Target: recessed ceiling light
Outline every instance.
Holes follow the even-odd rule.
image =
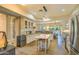
[[[66,11],[64,10],[66,9],[61,9],[62,12]]]

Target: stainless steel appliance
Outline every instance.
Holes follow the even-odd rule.
[[[75,15],[77,16],[72,17],[71,22],[71,36],[70,39],[71,37],[70,43],[71,41],[71,47],[70,51],[71,53],[69,54],[79,54],[79,15]]]

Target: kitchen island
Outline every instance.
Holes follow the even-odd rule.
[[[40,35],[35,37],[37,40],[37,51],[39,52],[40,51],[44,51],[46,55],[46,53],[50,45],[51,39],[50,38],[50,34],[40,34]]]

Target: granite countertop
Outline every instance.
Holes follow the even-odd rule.
[[[0,54],[4,53],[10,50],[16,48],[14,46],[10,45],[8,45],[5,50],[1,51],[0,50]]]
[[[50,35],[44,34],[40,34],[39,36],[35,36],[36,39],[48,39]]]

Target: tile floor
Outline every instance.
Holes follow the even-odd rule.
[[[48,49],[46,54],[45,53],[44,51],[39,51],[38,53],[37,48],[37,43],[38,42],[34,41],[27,45],[21,48],[16,47],[18,48],[16,48],[16,53],[17,55],[67,55],[68,54],[64,48],[63,46],[63,49],[58,49],[57,46],[57,40],[55,39],[53,40],[52,40],[50,45],[49,49]]]

